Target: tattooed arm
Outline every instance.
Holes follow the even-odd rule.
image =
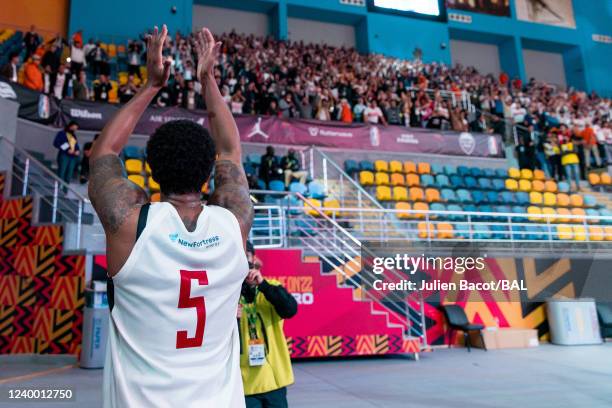
[[[240,139],[238,130],[233,117],[218,88],[213,72],[214,66],[217,60],[221,43],[216,42],[208,29],[203,29],[196,34],[196,49],[198,56],[198,76],[202,85],[209,118],[211,135],[215,142],[218,156],[215,168],[214,191],[208,202],[225,208],[232,212],[236,217],[240,225],[243,241],[246,242],[253,220],[253,209],[249,192],[248,184],[242,164]]]
[[[162,48],[168,31],[164,24],[161,34],[155,26],[153,35],[148,37],[147,62],[148,80],[144,87],[110,120],[93,146],[90,158],[90,167],[89,196],[104,228],[107,240],[108,270],[110,277],[117,273],[129,255],[135,242],[137,220],[140,207],[148,201],[147,194],[140,187],[123,177],[123,167],[119,154],[127,142],[141,116],[168,78],[170,65],[167,61],[162,61]]]

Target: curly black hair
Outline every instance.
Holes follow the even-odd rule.
[[[215,144],[207,129],[197,123],[187,120],[178,120],[168,122],[157,128],[150,138],[147,144],[147,160],[150,166],[153,179],[160,185],[160,189],[163,194],[183,194],[200,192],[203,185],[209,179],[216,157],[216,151]]]

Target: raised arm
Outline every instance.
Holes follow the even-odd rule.
[[[226,208],[234,214],[239,222],[244,243],[246,241],[253,219],[253,209],[250,197],[247,179],[242,165],[241,154],[240,136],[234,119],[218,88],[214,75],[213,70],[218,58],[221,43],[215,41],[209,30],[205,28],[196,33],[196,49],[198,57],[198,65],[197,72],[201,83],[209,119],[211,135],[215,142],[218,156],[215,166],[214,191],[208,203]]]
[[[170,62],[162,60],[162,47],[168,32],[165,24],[160,33],[156,26],[153,33],[148,39],[147,60],[148,78],[147,83],[138,92],[106,125],[93,147],[90,158],[90,167],[89,196],[105,230],[108,248],[126,247],[122,244],[131,244],[135,241],[137,217],[139,208],[148,201],[147,195],[140,187],[123,177],[123,168],[119,154],[127,142],[142,114],[158,92],[165,84],[169,75]],[[113,269],[109,259],[109,272],[112,276]],[[132,247],[128,245],[128,254]]]

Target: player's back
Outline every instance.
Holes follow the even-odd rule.
[[[236,313],[241,285],[248,271],[239,225],[235,217],[228,210],[214,206],[204,206],[193,232],[187,231],[176,209],[169,203],[151,204],[146,224],[125,264],[113,278],[114,296],[104,377],[104,391],[105,407],[244,407],[244,397],[239,365],[239,349]]]

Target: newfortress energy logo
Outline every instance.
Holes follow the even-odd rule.
[[[178,233],[172,233],[174,234],[169,234],[169,238],[171,242],[176,243],[184,247],[191,248],[204,248],[206,249],[215,247],[219,245],[221,238],[217,235],[200,240],[195,241],[191,241],[185,240],[180,237]]]

